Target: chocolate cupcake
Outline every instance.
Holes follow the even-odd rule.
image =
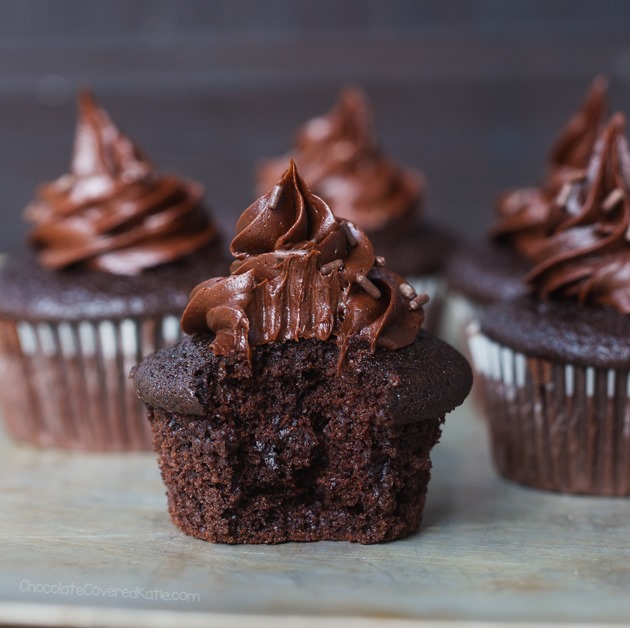
[[[366,235],[351,223],[335,218],[325,202],[310,192],[292,164],[271,192],[259,199],[241,215],[231,249],[236,258],[229,276],[211,279],[195,288],[181,324],[190,335],[173,348],[146,358],[132,374],[136,391],[147,404],[172,520],[186,534],[217,543],[276,543],[288,541],[342,540],[374,543],[412,534],[420,523],[431,468],[430,451],[439,438],[444,415],[463,402],[472,382],[468,364],[455,350],[420,329],[427,295],[418,295],[400,277],[381,266]]]
[[[448,313],[453,322],[451,326],[459,336],[452,341],[461,342],[464,327],[471,321],[479,321],[485,307],[493,303],[522,296],[528,291],[523,279],[537,257],[537,251],[562,218],[561,208],[570,183],[574,179],[583,177],[597,138],[605,124],[607,80],[597,76],[590,89],[582,108],[570,119],[553,144],[549,156],[546,177],[543,183],[538,187],[513,190],[502,195],[496,205],[497,220],[490,230],[490,239],[480,244],[470,244],[459,247],[450,260],[446,272],[449,285]]]
[[[557,224],[536,249],[535,265],[526,278],[535,293],[489,307],[479,329],[470,337],[473,360],[483,386],[496,466],[501,474],[516,482],[547,490],[598,495],[630,495],[630,195],[630,155],[624,135],[625,119],[619,114],[613,118],[598,141],[583,177],[567,176],[561,202],[557,202]]]
[[[373,128],[372,114],[366,96],[358,88],[346,88],[341,93],[335,106],[328,114],[310,120],[297,133],[292,154],[308,185],[329,204],[336,216],[350,221],[368,234],[378,254],[384,256],[391,268],[405,276],[416,291],[429,294],[431,301],[426,310],[427,318],[424,325],[434,330],[433,318],[438,319],[444,285],[442,273],[446,257],[455,244],[451,235],[421,219],[421,209],[426,195],[424,178],[417,172],[394,163],[379,148]],[[272,187],[288,166],[289,155],[263,163],[258,171],[258,190],[262,194]]]
[[[31,251],[5,257],[0,264],[0,403],[8,432],[14,439],[41,446],[91,450],[150,449],[152,440],[143,409],[127,382],[128,369],[145,355],[180,339],[179,318],[187,303],[189,291],[210,272],[221,272],[227,267],[217,230],[202,205],[202,187],[170,175],[161,175],[86,92],[79,100],[79,116],[70,173],[40,188],[34,201],[26,208],[25,217],[33,225],[29,235]]]

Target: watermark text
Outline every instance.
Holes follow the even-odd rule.
[[[200,603],[200,594],[182,591],[171,591],[158,587],[149,588],[138,586],[130,588],[116,587],[105,587],[89,583],[82,584],[57,582],[53,583],[34,582],[23,578],[19,583],[19,590],[24,593],[33,593],[43,595],[56,595],[86,597],[115,598],[143,600],[196,603]]]

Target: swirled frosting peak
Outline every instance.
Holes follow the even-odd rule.
[[[148,268],[175,261],[203,247],[217,237],[217,230],[210,221],[202,204],[203,191],[200,185],[180,180],[173,176],[159,174],[130,139],[123,134],[88,92],[83,92],[79,99],[79,114],[73,155],[69,173],[50,183],[41,186],[35,200],[25,209],[25,218],[33,225],[29,239],[38,251],[38,259],[43,266],[57,270],[78,265],[87,268],[119,274],[137,274]]]
[[[607,113],[607,104],[606,100],[607,80],[599,75],[593,82],[582,107],[567,123],[555,141],[549,155],[547,177],[542,186],[514,190],[500,197],[497,207],[497,221],[490,233],[493,237],[511,244],[520,254],[529,259],[536,258],[538,248],[562,215],[558,212],[557,200],[566,180],[583,177],[598,137],[602,131]]]
[[[584,176],[567,180],[558,203],[562,219],[538,249],[535,266],[527,278],[543,298],[550,297],[573,299],[593,305],[610,306],[624,313],[630,313],[630,155],[625,133],[626,122],[623,115],[617,114],[611,120],[597,142]]]
[[[369,233],[381,229],[391,222],[412,218],[421,201],[423,185],[421,175],[394,164],[378,147],[373,130],[372,115],[365,95],[358,88],[347,88],[342,91],[336,104],[328,114],[308,121],[298,132],[292,156],[298,165],[307,184],[333,207],[335,215],[351,221]],[[286,168],[289,160],[286,156],[263,163],[259,171],[259,188],[261,192],[270,188]]]
[[[378,346],[395,350],[413,342],[424,318],[422,307],[427,295],[416,295],[410,285],[383,267],[384,260],[375,256],[370,241],[364,233],[352,224],[335,218],[327,204],[308,190],[293,161],[276,186],[247,209],[238,221],[231,249],[236,259],[228,277],[210,279],[195,288],[182,318],[182,328],[188,334],[210,332],[215,336],[211,347],[217,355],[240,354],[251,363],[251,347],[276,342],[316,338],[323,341],[333,341],[341,348],[340,366],[351,339],[356,338],[366,342],[373,351]]]
[[[608,109],[606,96],[608,87],[608,80],[602,76],[597,76],[591,85],[581,109],[570,119],[556,139],[551,149],[549,157],[549,173],[550,177],[580,173],[587,167],[595,144],[603,126]]]

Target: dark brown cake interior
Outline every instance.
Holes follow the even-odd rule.
[[[239,364],[212,354],[207,336],[186,339],[171,350],[163,350],[143,362],[134,373],[135,388],[149,407],[162,474],[168,489],[169,509],[173,520],[184,532],[210,541],[232,543],[275,543],[289,541],[344,540],[375,543],[412,533],[420,523],[430,472],[429,450],[438,440],[444,414],[460,404],[470,388],[471,376],[467,363],[456,351],[423,331],[414,344],[396,351],[378,351],[372,356],[366,348],[353,347],[348,354],[348,365],[337,375],[338,349],[334,344],[313,340],[266,345],[255,350],[251,378],[241,376]]]

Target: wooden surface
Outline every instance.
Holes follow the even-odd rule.
[[[253,614],[264,626],[342,625],[332,618],[363,618],[347,625],[380,625],[388,620],[482,621],[621,622],[630,620],[630,500],[565,497],[523,489],[499,480],[491,469],[485,445],[484,426],[467,406],[449,417],[442,441],[435,450],[435,466],[422,530],[410,539],[377,546],[363,546],[344,543],[287,544],[279,546],[215,546],[184,536],[172,526],[166,513],[164,490],[152,455],[89,456],[37,451],[0,442],[0,617],[1,621],[77,625],[165,625],[181,623],[180,613],[186,613],[189,625],[251,626]],[[199,595],[187,602],[21,592],[28,584],[103,587],[186,592]],[[312,617],[300,624],[293,616]]]

